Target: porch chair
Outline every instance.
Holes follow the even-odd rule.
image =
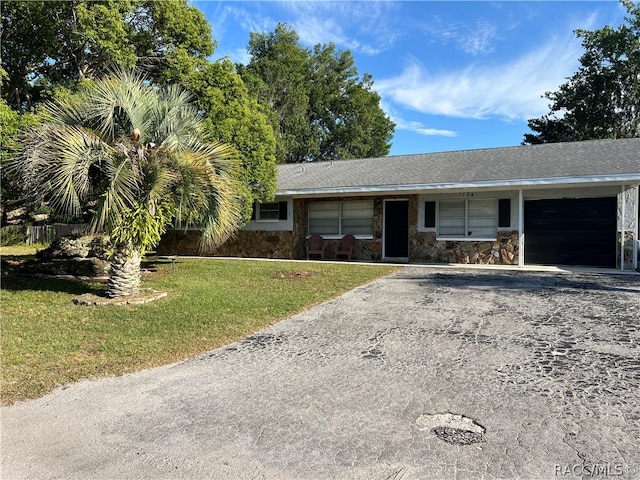
[[[309,260],[311,255],[315,255],[320,257],[320,259],[324,259],[324,251],[325,247],[323,237],[318,234],[313,234],[308,238],[308,242],[306,250],[307,256],[307,260]]]
[[[346,234],[342,239],[335,253],[335,259],[338,259],[339,256],[346,256],[348,261],[352,261],[352,256],[354,252],[356,244],[356,240],[354,236],[350,234]]]

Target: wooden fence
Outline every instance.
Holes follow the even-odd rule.
[[[27,227],[27,244],[49,244],[59,238],[67,235],[84,233],[88,231],[89,224],[52,224],[54,225],[36,226],[31,226]]]

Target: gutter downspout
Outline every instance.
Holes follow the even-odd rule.
[[[519,234],[518,247],[518,266],[522,268],[524,265],[524,250],[525,246],[524,225],[524,209],[523,190],[519,188],[518,195],[518,228]]]

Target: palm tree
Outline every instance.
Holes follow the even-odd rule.
[[[237,170],[240,165],[232,148],[221,143],[211,144],[203,141],[201,117],[190,101],[190,95],[175,85],[159,88],[150,85],[142,75],[133,71],[117,70],[103,78],[92,82],[76,95],[67,96],[44,106],[44,121],[25,134],[21,153],[13,163],[14,172],[19,174],[27,190],[48,201],[53,208],[61,213],[78,215],[87,204],[92,206],[91,230],[108,234],[114,247],[107,289],[107,296],[114,297],[138,294],[141,278],[140,261],[145,252],[156,245],[169,224],[197,225],[202,228],[202,248],[209,248],[220,244],[237,229],[241,220],[241,205],[238,197]]]

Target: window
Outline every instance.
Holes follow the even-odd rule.
[[[442,237],[467,238],[495,238],[497,234],[497,207],[495,199],[452,199],[438,201],[438,235]]]
[[[319,234],[325,236],[342,236],[347,234],[351,234],[357,236],[373,236],[373,201],[346,201],[344,202],[314,202],[309,205],[309,234]]]
[[[259,204],[258,213],[258,220],[278,220],[279,214],[279,204],[276,202],[272,202],[268,203],[263,203]]]
[[[287,220],[287,210],[288,206],[286,201],[282,201],[280,202],[271,202],[254,204],[254,209],[252,219],[259,221],[270,221]]]

